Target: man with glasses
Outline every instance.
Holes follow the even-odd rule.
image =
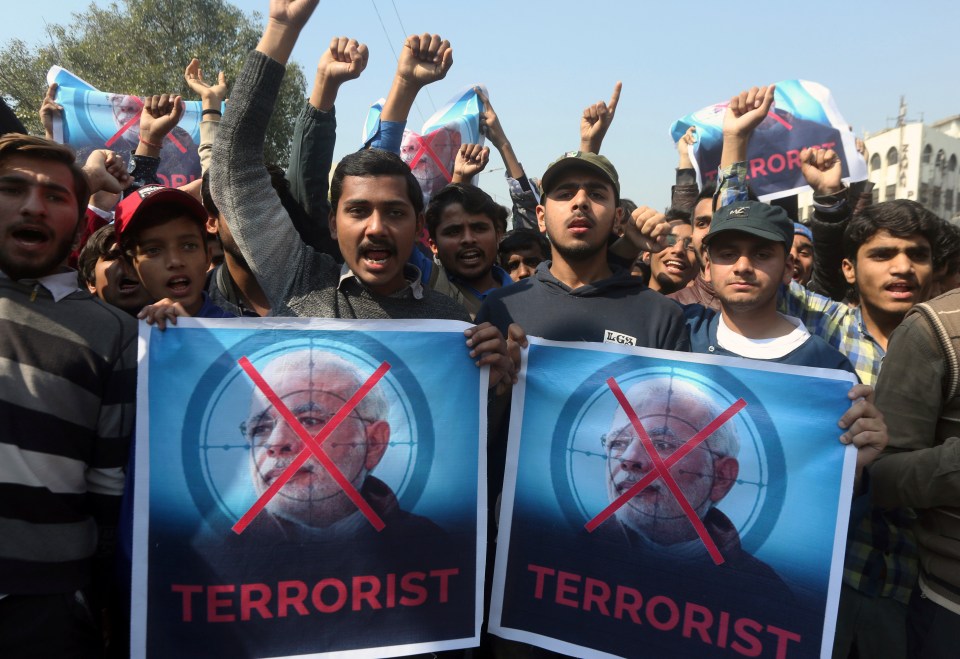
[[[670,231],[666,236],[667,248],[659,252],[645,253],[644,258],[650,268],[649,288],[668,295],[684,288],[696,277],[700,269],[699,262],[692,237],[693,227],[684,220],[675,220],[670,222]]]

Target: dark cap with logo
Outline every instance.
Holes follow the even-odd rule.
[[[559,176],[564,172],[570,169],[584,169],[594,172],[611,183],[618,201],[620,196],[620,187],[618,173],[610,161],[603,156],[589,152],[576,151],[578,152],[568,152],[550,164],[541,179],[541,187],[544,195],[548,194],[557,183]]]
[[[775,242],[783,243],[788,251],[792,246],[794,235],[794,223],[783,208],[756,201],[738,201],[721,208],[714,213],[710,228],[704,239],[704,244],[709,244],[713,237],[721,232],[737,231]]]

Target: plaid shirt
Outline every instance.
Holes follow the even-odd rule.
[[[846,584],[869,596],[891,597],[906,604],[917,581],[919,572],[916,541],[911,529],[915,515],[911,509],[885,510],[872,506],[859,525],[850,529],[845,556],[843,579]],[[792,281],[788,288],[783,286],[777,307],[780,312],[800,319],[811,333],[819,336],[850,359],[861,381],[872,386],[876,381],[885,351],[870,334],[863,322],[861,310],[813,292]],[[718,172],[718,207],[746,198],[746,163],[737,163]]]

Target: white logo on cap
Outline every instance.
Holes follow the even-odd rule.
[[[743,206],[732,209],[729,213],[728,217],[742,217],[748,215],[748,207]]]
[[[151,195],[166,189],[164,186],[156,185],[151,185],[149,186],[144,186],[137,190],[137,192],[141,198],[141,199],[145,199]]]

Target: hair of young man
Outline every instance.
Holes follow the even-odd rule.
[[[136,219],[135,224],[125,230],[120,240],[121,251],[131,260],[134,256],[136,247],[139,243],[140,236],[144,230],[160,226],[182,216],[187,216],[195,225],[198,236],[205,246],[207,233],[205,226],[194,220],[181,205],[174,202],[159,203],[144,210]]]
[[[665,211],[665,218],[668,222],[672,223],[676,221],[681,221],[688,224],[692,223],[692,213],[672,206]]]
[[[366,177],[389,176],[402,176],[406,181],[408,197],[414,210],[417,215],[423,212],[424,206],[423,194],[418,182],[409,167],[397,154],[379,149],[364,149],[346,156],[339,162],[334,171],[330,186],[330,198],[332,211],[336,213],[343,186],[343,179],[348,176]]]
[[[78,282],[81,287],[86,287],[87,284],[94,284],[96,279],[95,268],[100,258],[114,260],[120,255],[116,250],[116,234],[114,225],[106,225],[99,229],[90,236],[78,257]]]
[[[82,221],[85,215],[90,192],[89,182],[82,168],[76,161],[76,154],[70,147],[39,137],[15,133],[9,133],[0,137],[0,163],[11,157],[20,156],[42,161],[65,164],[72,174],[74,185],[74,191],[78,207],[78,222]]]
[[[202,174],[201,191],[201,201],[209,217],[219,217],[219,212],[218,208],[213,200],[210,185],[210,175],[208,170]]]
[[[946,274],[955,274],[960,266],[960,227],[940,218],[940,228],[936,244],[932,245],[934,258],[933,267],[935,271],[946,266]]]
[[[498,232],[504,233],[506,229],[506,221],[509,213],[507,209],[494,201],[492,197],[481,189],[473,185],[458,183],[450,183],[432,197],[425,211],[426,226],[431,239],[436,240],[436,232],[446,208],[454,204],[460,204],[466,213],[474,215],[483,215],[490,219]]]
[[[845,258],[855,263],[859,248],[881,230],[885,230],[894,236],[904,238],[917,233],[927,238],[931,246],[933,263],[937,265],[942,257],[940,253],[941,219],[917,202],[910,200],[892,200],[866,207],[850,219],[845,229],[843,237],[843,250]]]
[[[505,267],[508,263],[510,254],[521,250],[525,250],[538,245],[544,258],[549,258],[550,254],[550,244],[544,234],[534,230],[521,228],[507,232],[503,237],[498,246],[498,255],[501,266]]]
[[[623,218],[630,218],[633,212],[637,210],[638,206],[635,202],[628,198],[621,198],[619,205],[622,210],[623,208]]]

